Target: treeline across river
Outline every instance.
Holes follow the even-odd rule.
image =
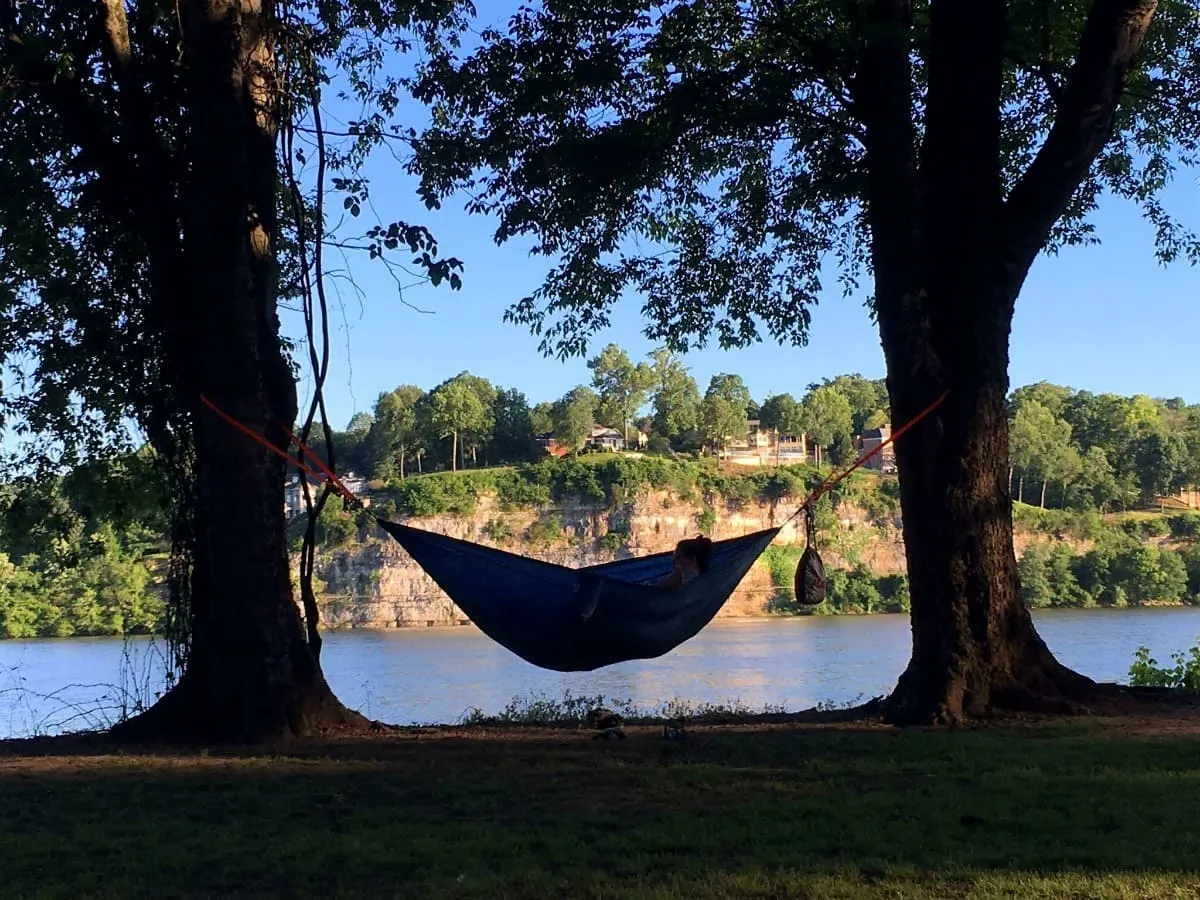
[[[533,436],[552,434],[557,444],[571,451],[584,450],[592,425],[611,427],[651,454],[698,457],[745,438],[749,421],[779,434],[804,437],[812,460],[839,466],[853,461],[856,436],[890,422],[885,381],[848,373],[798,387],[794,391],[755,397],[738,373],[714,374],[703,391],[680,358],[661,348],[638,362],[614,344],[587,362],[593,378],[556,399],[529,400],[521,391],[496,385],[481,375],[465,372],[429,389],[408,384],[380,394],[371,412],[358,413],[335,438],[340,468],[353,470],[376,482],[395,482],[410,474],[535,461],[546,453]],[[1012,497],[1040,507],[1100,512],[1137,510],[1200,482],[1200,406],[1175,398],[1099,394],[1042,382],[1014,389],[1009,404]]]
[[[700,504],[697,529],[710,529],[720,503],[774,502],[803,495],[852,456],[851,436],[888,419],[883,383],[848,374],[808,386],[797,401],[788,393],[754,400],[738,375],[716,375],[703,396],[680,360],[662,351],[638,364],[612,346],[590,362],[595,382],[556,401],[530,405],[522,394],[465,374],[431,390],[405,388],[382,395],[373,415],[357,415],[348,430],[335,435],[342,470],[357,465],[368,477],[375,510],[391,516],[469,515],[484,494],[499,499],[501,510],[535,507],[570,497],[615,505],[650,487]],[[1042,383],[1012,392],[1013,491],[1048,508],[1016,504],[1017,528],[1046,538],[1028,545],[1020,561],[1025,602],[1034,607],[1190,603],[1200,594],[1199,515],[1188,512],[1163,516],[1134,510],[1200,480],[1200,408],[1175,400],[1088,394]],[[90,463],[55,477],[33,477],[0,487],[0,637],[91,635],[152,632],[161,628],[167,527],[161,486],[148,450]],[[829,601],[814,613],[860,613],[908,610],[908,587],[903,575],[870,571],[840,532],[832,505],[846,499],[863,510],[881,537],[900,520],[895,479],[864,476],[851,479],[818,510],[823,536],[850,565],[832,576]],[[710,450],[734,424],[756,416],[764,426],[807,434],[824,466],[805,465],[734,475],[719,473]],[[531,436],[567,424],[565,434],[588,417],[597,422],[629,423],[649,436],[639,459],[608,453],[561,459],[547,457]],[[368,517],[346,513],[337,502],[328,504],[318,530],[325,551],[376,538]],[[529,554],[563,535],[551,516],[518,533],[499,515],[488,529]],[[796,550],[777,546],[764,557],[778,594],[772,608],[786,610]],[[483,418],[458,420],[446,393],[451,383],[474,394]],[[481,463],[469,471],[410,474],[414,457],[427,469],[450,469],[450,444],[458,446],[458,461]],[[603,535],[604,551],[621,552],[622,534]],[[512,465],[485,468],[482,463],[504,460]]]

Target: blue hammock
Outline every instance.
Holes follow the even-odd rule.
[[[525,660],[540,667],[560,671],[589,671],[618,662],[659,657],[696,635],[715,616],[752,565],[781,529],[775,528],[713,543],[708,570],[675,590],[655,586],[674,568],[671,552],[573,569],[388,521],[377,520],[485,634]]]

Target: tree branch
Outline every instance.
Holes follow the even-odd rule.
[[[1061,111],[1064,100],[1064,92],[1048,63],[1040,62],[1034,66],[1032,71],[1037,75],[1046,88],[1047,92],[1057,109]]]
[[[853,110],[865,126],[863,143],[866,147],[868,178],[865,202],[872,235],[872,258],[878,284],[897,285],[902,292],[914,283],[913,265],[917,258],[918,189],[917,182],[916,133],[914,124],[909,36],[912,15],[908,0],[875,0],[868,7],[866,27],[867,37],[860,51],[858,69],[852,85]],[[883,291],[875,300],[887,300]]]
[[[121,79],[127,79],[132,63],[132,50],[127,16],[123,0],[102,0],[103,6],[102,12],[104,29],[108,42],[105,48],[109,55],[114,72]]]
[[[36,99],[54,109],[68,140],[79,148],[89,167],[95,171],[117,214],[131,230],[140,230],[136,208],[127,186],[140,183],[144,177],[130,158],[119,149],[114,132],[114,125],[85,91],[77,73],[60,72],[54,62],[31,51],[24,42],[10,0],[0,0],[0,17],[5,23],[5,54],[18,85],[31,93]],[[100,13],[107,19],[107,10]]]
[[[1044,245],[1055,222],[1111,136],[1115,115],[1123,94],[1125,79],[1134,61],[1158,5],[1158,0],[1094,0],[1081,37],[1079,52],[1061,100],[1058,114],[1043,146],[1020,181],[1015,185],[1004,207],[1004,225],[1009,266],[1014,275],[1023,276]]]

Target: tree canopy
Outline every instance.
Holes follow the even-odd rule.
[[[715,335],[722,346],[745,346],[765,334],[799,344],[806,342],[810,306],[822,294],[822,261],[832,253],[842,285],[853,290],[868,261],[866,109],[870,84],[867,60],[873,38],[902,42],[912,50],[912,65],[895,71],[920,99],[929,88],[931,3],[756,2],[720,1],[670,4],[566,2],[522,6],[504,31],[484,29],[482,45],[465,55],[443,47],[425,65],[415,93],[434,109],[433,124],[421,135],[413,165],[430,206],[469,188],[469,209],[498,217],[497,241],[525,235],[555,264],[541,288],[511,308],[510,318],[537,328],[547,351],[575,354],[608,319],[607,310],[630,286],[642,296],[648,335],[677,350]],[[1105,193],[1137,202],[1156,229],[1156,252],[1163,260],[1200,257],[1200,241],[1164,209],[1160,194],[1180,166],[1196,164],[1200,126],[1200,16],[1188,0],[1135,2],[1009,3],[1003,27],[981,19],[978,28],[1002,28],[999,177],[1012,214],[1046,215],[1036,210],[1069,130],[1090,126],[1076,106],[1083,98],[1085,68],[1104,64],[1083,53],[1085,24],[1091,14],[1095,34],[1123,16],[1152,18],[1111,131],[1105,129],[1095,165],[1085,160],[1077,183],[1067,184],[1062,215],[1052,214],[1048,237],[1025,252],[1096,241],[1092,215]],[[924,138],[924,119],[917,113],[908,132],[915,145]],[[1068,114],[1047,142],[1060,113]]]
[[[627,442],[629,438],[628,425],[646,401],[654,381],[653,371],[644,361],[634,364],[625,351],[615,344],[609,344],[594,358],[588,361],[588,367],[593,371],[593,386],[597,392],[599,400],[598,415],[602,423],[611,427],[620,427]]]
[[[572,453],[578,453],[583,447],[594,423],[599,401],[594,391],[587,387],[581,386],[572,390],[553,406],[551,414],[556,442],[565,447]]]

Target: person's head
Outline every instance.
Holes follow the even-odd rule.
[[[697,537],[680,541],[675,549],[675,558],[678,563],[694,568],[699,572],[705,572],[708,567],[712,543],[710,539],[699,534]]]

